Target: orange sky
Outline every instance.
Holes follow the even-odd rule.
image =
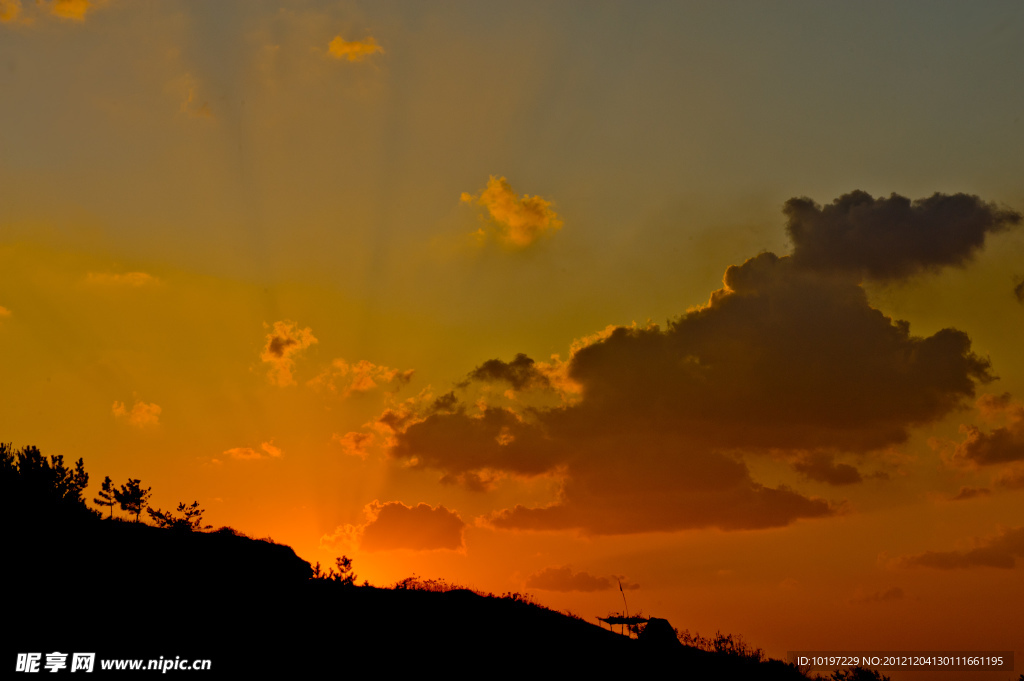
[[[632,610],[667,618],[679,629],[739,634],[779,658],[789,649],[1014,650],[1024,656],[1024,291],[1022,90],[1024,10],[1016,3],[764,7],[752,3],[439,5],[415,3],[160,3],[0,0],[0,379],[0,438],[85,462],[95,492],[104,476],[152,485],[157,508],[199,500],[209,522],[287,543],[311,563],[350,555],[360,578],[384,586],[415,573],[494,592],[528,591],[545,604],[592,618],[621,609],[620,578]]]

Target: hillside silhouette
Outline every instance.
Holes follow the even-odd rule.
[[[207,678],[245,674],[280,674],[291,678],[372,670],[386,674],[435,670],[458,676],[526,674],[548,676],[560,673],[630,674],[659,671],[692,679],[806,679],[797,669],[742,647],[715,651],[682,644],[668,621],[652,619],[636,639],[535,604],[521,594],[484,595],[435,580],[406,579],[391,588],[356,586],[352,563],[344,558],[327,574],[298,557],[290,547],[246,536],[230,528],[201,532],[197,503],[186,521],[164,512],[150,513],[166,527],[110,518],[88,507],[82,495],[89,479],[81,459],[72,467],[29,446],[19,451],[1,443],[0,502],[3,506],[3,581],[9,621],[17,625],[5,640],[9,665],[17,652],[95,652],[101,658],[200,658],[214,661]]]

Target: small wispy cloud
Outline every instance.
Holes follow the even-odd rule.
[[[17,21],[22,9],[21,0],[0,0],[0,23],[8,23]]]
[[[50,13],[58,18],[79,21],[84,21],[87,12],[93,7],[93,3],[88,0],[54,0],[50,6]]]
[[[486,188],[477,196],[465,192],[460,195],[461,202],[469,204],[475,203],[486,208],[490,217],[493,235],[503,244],[515,248],[521,248],[531,245],[543,236],[559,230],[564,224],[552,207],[553,203],[538,196],[517,196],[506,178],[491,175]],[[482,229],[477,232],[482,236],[487,236],[488,232]]]
[[[328,54],[339,60],[346,60],[350,62],[359,62],[364,60],[375,53],[383,53],[383,49],[375,40],[372,36],[368,36],[365,40],[346,41],[339,35],[334,38],[328,45]]]
[[[170,96],[176,98],[179,102],[179,109],[180,113],[191,118],[208,119],[214,118],[213,113],[208,100],[201,95],[201,85],[199,80],[190,73],[186,73],[171,80],[167,85],[167,90]]]
[[[105,0],[34,0],[27,2],[20,0],[0,0],[0,23],[15,23],[23,25],[30,25],[35,23],[37,19],[53,18],[64,21],[84,22],[86,15],[105,3]]]
[[[368,447],[374,442],[375,436],[373,433],[354,431],[347,433],[343,436],[336,433],[332,435],[332,441],[336,442],[341,445],[344,452],[349,455],[365,459],[369,452]]]
[[[273,440],[261,443],[259,451],[249,447],[240,447],[228,449],[223,452],[225,455],[237,460],[260,460],[274,458],[278,458],[282,456],[282,450],[273,444]]]
[[[991,490],[987,488],[980,488],[968,486],[962,486],[957,494],[950,498],[951,501],[963,501],[991,495]]]
[[[335,358],[329,367],[307,383],[310,387],[327,390],[333,393],[338,393],[345,397],[366,393],[378,388],[391,393],[395,392],[411,380],[415,370],[398,370],[364,360],[351,364],[340,358]]]
[[[130,272],[122,273],[100,272],[89,272],[86,277],[86,283],[95,285],[108,286],[123,286],[140,287],[160,283],[159,278],[144,272]]]
[[[996,486],[1007,489],[1024,489],[1024,462],[1015,462],[1000,470],[994,478],[993,482]]]
[[[140,401],[136,401],[130,410],[126,407],[124,403],[119,401],[115,401],[112,406],[112,413],[116,418],[125,420],[131,425],[140,428],[153,427],[159,425],[159,421],[162,408],[158,405],[154,403],[147,403]]]
[[[261,355],[261,361],[270,364],[268,378],[272,384],[280,386],[296,385],[292,373],[294,366],[294,357],[303,350],[318,341],[313,335],[310,327],[300,328],[293,322],[288,320],[274,322],[272,331],[267,334],[265,347]]]

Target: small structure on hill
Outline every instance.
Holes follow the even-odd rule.
[[[646,618],[639,616],[610,615],[607,617],[597,617],[597,619],[608,624],[610,629],[616,624],[622,625],[622,632],[624,635],[624,630],[627,625],[631,627],[635,625],[646,624],[649,620]]]

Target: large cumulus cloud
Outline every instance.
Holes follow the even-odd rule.
[[[641,422],[656,420],[659,430],[684,431],[690,438],[729,447],[810,448],[833,447],[862,452],[905,440],[910,426],[935,420],[974,394],[974,382],[991,379],[988,362],[971,353],[968,335],[948,328],[928,337],[914,337],[906,322],[892,320],[870,306],[863,290],[850,279],[807,273],[794,266],[792,259],[765,253],[727,270],[723,288],[712,294],[709,304],[670,323],[666,330],[618,328],[605,339],[579,350],[571,360],[570,376],[582,386],[587,407]]]
[[[711,294],[709,303],[661,326],[613,327],[575,346],[568,362],[545,367],[545,378],[557,368],[576,391],[572,400],[546,407],[469,400],[469,385],[502,381],[527,391],[556,391],[554,380],[538,380],[538,365],[523,354],[510,361],[490,360],[469,373],[465,396],[397,427],[390,454],[412,466],[441,471],[444,480],[465,480],[496,471],[524,476],[550,475],[560,481],[562,491],[554,503],[540,507],[518,506],[498,512],[489,519],[495,526],[513,529],[575,529],[600,534],[701,528],[746,529],[776,527],[837,512],[836,506],[782,485],[769,487],[754,480],[742,456],[754,451],[782,453],[804,477],[832,484],[856,484],[864,479],[854,467],[836,462],[836,453],[866,453],[907,440],[911,429],[940,419],[974,396],[976,384],[992,380],[988,361],[974,354],[967,334],[948,327],[928,336],[913,336],[907,322],[891,319],[871,306],[856,274],[842,268],[834,272],[808,266],[808,259],[763,253],[725,271],[723,287]],[[921,256],[917,268],[941,262]],[[877,230],[866,230],[864,239],[879,238]],[[949,210],[963,213],[959,198]]]

